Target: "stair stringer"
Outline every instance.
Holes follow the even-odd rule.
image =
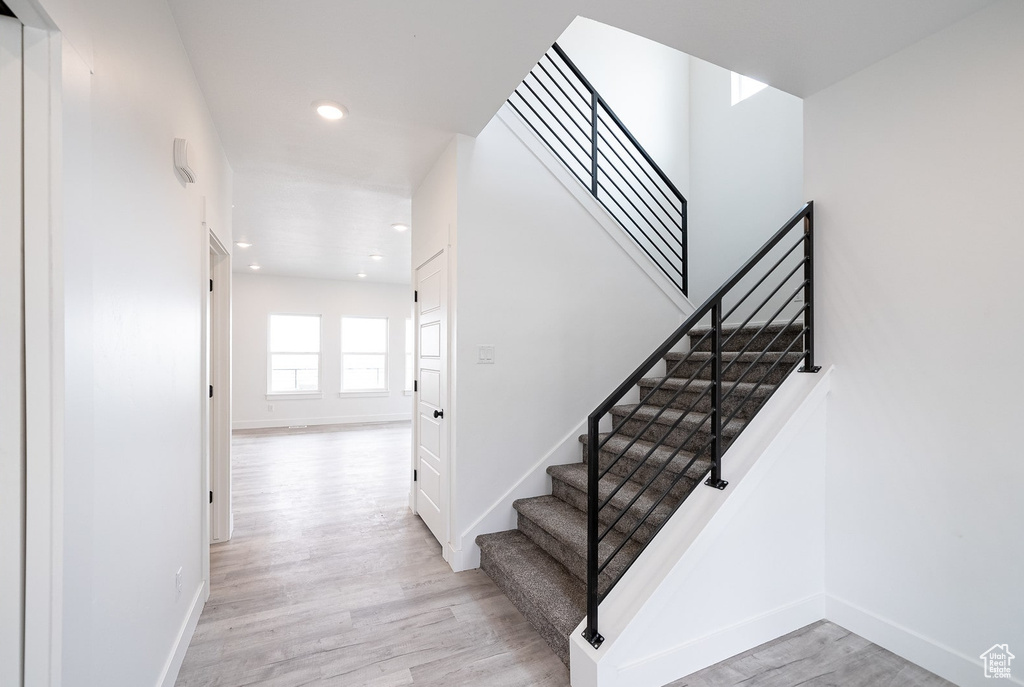
[[[654,284],[659,287],[683,313],[688,314],[695,310],[695,305],[682,293],[677,285],[667,278],[654,262],[629,236],[621,226],[566,167],[557,158],[545,142],[530,129],[506,102],[496,113],[496,117],[512,132],[576,199]]]
[[[583,623],[570,636],[571,684],[575,687],[658,687],[825,617],[824,562],[825,511],[824,450],[826,400],[833,373],[831,369],[819,374],[792,374],[730,449],[723,464],[723,477],[731,483],[724,492],[700,486],[656,537],[600,606],[599,629],[606,641],[596,651],[582,637]]]

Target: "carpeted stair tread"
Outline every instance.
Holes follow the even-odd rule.
[[[711,380],[705,379],[697,379],[689,380],[677,377],[652,377],[641,379],[639,384],[642,389],[651,389],[661,383],[663,388],[675,391],[686,386],[687,381],[691,381],[687,391],[702,392],[712,384]],[[760,396],[766,396],[771,395],[777,385],[767,383],[763,383],[758,386],[757,382],[722,381],[723,395],[731,392],[735,395],[746,395],[750,393],[754,393]]]
[[[698,412],[684,413],[680,410],[653,405],[627,404],[613,407],[611,412],[616,418],[616,425],[624,418],[633,412],[631,420],[647,423],[653,417],[655,425],[672,426],[680,416],[684,416],[677,428],[689,430],[701,423],[708,413]],[[727,436],[737,436],[746,422],[734,419],[722,427],[722,435]],[[710,426],[710,419],[702,425],[702,429],[706,431]]]
[[[766,326],[758,325],[749,325],[742,328],[736,325],[727,325],[722,327],[722,344],[725,350],[739,350],[753,340],[750,349],[763,350],[768,347],[772,350],[784,350],[803,330],[802,322],[789,325],[780,321]],[[702,350],[710,350],[711,337],[704,338],[710,331],[710,327],[705,325],[694,327],[688,335],[692,347]]]
[[[748,350],[743,352],[735,351],[722,351],[723,365],[727,365],[735,360],[748,363],[759,359],[765,361],[773,363],[781,357],[795,362],[805,355],[801,352],[795,352]],[[669,352],[663,357],[671,364],[686,359],[702,362],[712,357],[711,352],[698,350],[687,352]]]
[[[601,452],[614,456],[621,454],[625,451],[624,459],[643,460],[649,465],[660,468],[666,461],[671,461],[665,471],[674,475],[682,471],[693,456],[691,452],[677,450],[670,446],[657,446],[649,457],[648,455],[655,443],[642,439],[637,439],[619,434],[601,433],[598,440],[605,442],[601,448]],[[579,440],[583,446],[584,463],[587,459],[587,444],[588,438],[586,434],[579,436]],[[602,459],[602,470],[605,467]]]
[[[630,445],[632,438],[628,436],[601,434],[599,439],[608,441],[598,453],[601,470],[609,470],[613,474],[624,477],[632,474],[635,480],[646,482],[660,472],[661,477],[656,478],[670,480],[683,471],[694,457],[693,453],[668,446],[658,446],[648,458],[647,453],[654,444],[639,438]],[[709,469],[710,465],[705,452],[695,463],[691,469],[704,474]],[[589,460],[587,453],[587,436],[582,434],[579,438],[582,445],[583,463]],[[662,469],[667,461],[668,465]]]
[[[583,581],[586,577],[585,566],[587,555],[587,521],[585,513],[553,496],[549,495],[516,500],[513,505],[517,512],[548,534],[562,546],[558,552],[549,551],[567,568]],[[642,546],[637,541],[628,541],[607,566],[601,578],[617,579],[630,563],[638,556]],[[619,531],[610,531],[599,544],[599,560],[602,565],[625,538]],[[535,542],[543,547],[543,542]]]
[[[675,481],[664,475],[653,480],[649,486],[644,482],[626,480],[621,476],[609,474],[599,481],[599,497],[604,503],[617,485],[622,484],[608,505],[600,511],[602,524],[606,527],[615,521],[615,528],[625,534],[629,534],[648,511],[654,507],[647,520],[641,524],[633,536],[642,543],[646,544],[651,540],[656,530],[695,487],[701,475],[696,473],[699,469],[696,465],[688,474]],[[547,470],[553,481],[553,495],[585,512],[588,480],[587,465],[580,463],[565,465],[551,466]],[[618,517],[628,505],[629,511]]]
[[[534,626],[564,663],[568,666],[568,637],[586,614],[586,597],[585,584],[517,529],[477,536],[476,543],[481,547],[481,566],[505,594]]]

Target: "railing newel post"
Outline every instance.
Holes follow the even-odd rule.
[[[821,367],[814,364],[814,278],[813,255],[813,201],[808,201],[807,208],[804,218],[804,277],[805,281],[804,294],[804,325],[805,330],[804,337],[805,359],[804,366],[797,372],[814,373],[820,371]]]
[[[722,389],[722,317],[723,303],[722,298],[718,296],[711,308],[711,316],[712,338],[711,342],[712,356],[711,373],[712,377],[711,394],[711,455],[712,461],[711,472],[705,484],[720,490],[727,486],[728,482],[723,480],[721,466],[723,449],[722,432],[722,413],[721,409]]]
[[[596,91],[592,87],[590,91],[592,107],[591,116],[591,130],[592,144],[591,149],[592,165],[591,163],[592,172],[591,193],[597,199],[599,186],[598,171],[599,157],[598,144],[598,125],[599,115],[598,110],[600,97]]]
[[[583,636],[594,648],[598,648],[603,641],[603,637],[598,632],[599,581],[598,532],[599,524],[598,509],[599,497],[598,482],[600,477],[599,458],[599,428],[600,416],[593,414],[588,418],[588,428],[587,455],[588,459],[587,528],[587,626]]]

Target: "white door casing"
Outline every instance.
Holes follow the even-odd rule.
[[[25,452],[24,341],[23,244],[24,232],[22,198],[23,194],[22,169],[22,25],[15,19],[0,15],[0,377],[3,381],[3,391],[0,395],[0,685],[18,685],[22,683],[24,639]]]
[[[449,480],[449,438],[444,413],[448,397],[448,372],[447,253],[442,251],[416,270],[416,374],[417,384],[415,421],[416,453],[415,465],[417,480],[414,486],[415,509],[445,550],[448,548],[449,536],[450,487]]]

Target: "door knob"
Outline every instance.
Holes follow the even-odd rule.
[[[433,411],[433,417],[436,418],[442,418],[443,420],[444,415],[443,410],[437,410]]]

